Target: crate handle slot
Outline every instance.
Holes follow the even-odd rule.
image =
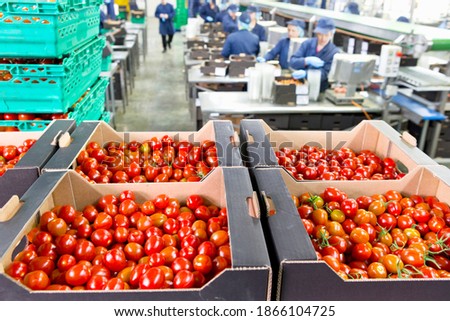
[[[252,218],[256,218],[259,219],[260,217],[260,210],[256,192],[255,191],[252,193],[252,197],[247,197],[247,204],[249,212],[249,214]]]
[[[19,198],[17,195],[13,195],[0,210],[0,222],[5,222],[11,219],[18,211],[21,205]]]
[[[250,134],[248,130],[246,130],[247,142],[253,144],[255,142],[254,138],[252,134]]]
[[[233,134],[233,136],[230,136],[230,143],[231,143],[233,147],[239,147],[240,145],[240,140],[238,135],[236,131]]]
[[[414,147],[417,147],[417,139],[408,132],[406,131],[404,131],[401,136],[401,139],[407,143],[408,144]]]
[[[271,197],[266,195],[265,191],[262,191],[261,194],[263,198],[267,211],[266,215],[269,217],[270,217],[276,214],[277,211],[276,210],[275,204]]]
[[[65,132],[59,137],[58,142],[58,146],[61,148],[65,148],[69,147],[72,141],[72,140],[71,136],[69,132]]]

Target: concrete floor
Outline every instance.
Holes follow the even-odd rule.
[[[195,130],[195,125],[189,114],[188,103],[185,93],[183,50],[182,35],[178,32],[174,35],[172,46],[166,53],[162,53],[162,42],[159,33],[159,21],[153,17],[148,17],[148,51],[145,64],[141,55],[141,63],[135,79],[135,87],[132,94],[129,98],[129,104],[124,114],[120,107],[116,115],[116,130],[121,131],[190,131]]]

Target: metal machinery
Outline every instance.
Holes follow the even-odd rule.
[[[288,19],[303,19],[307,24],[308,35],[312,36],[315,21],[322,17],[327,17],[333,19],[336,25],[336,31],[334,39],[335,44],[344,47],[346,53],[353,53],[374,54],[380,56],[380,63],[375,71],[375,75],[382,76],[381,80],[370,85],[371,90],[380,96],[380,104],[384,107],[383,118],[390,123],[397,122],[399,127],[407,123],[408,129],[419,138],[419,148],[425,151],[432,157],[444,157],[450,160],[450,127],[445,122],[447,118],[445,114],[450,88],[450,61],[441,67],[441,73],[417,66],[417,59],[429,51],[450,51],[450,30],[382,19],[373,17],[362,16],[292,4],[267,0],[241,0],[240,4],[247,7],[251,3],[260,7],[263,12],[263,16],[268,20],[274,20],[283,26]],[[391,109],[400,109],[400,114],[392,116]],[[397,63],[400,56],[399,69]],[[440,130],[444,124],[444,131]],[[397,108],[391,108],[393,104]]]
[[[334,89],[327,89],[325,93],[325,97],[337,105],[348,105],[354,103],[362,104],[364,100],[364,96],[360,93],[356,93],[356,87],[360,84],[370,81],[375,67],[377,56],[373,55],[351,54],[339,54],[335,54],[328,79],[330,83],[334,82],[338,84],[345,84],[346,86],[344,91],[338,91],[339,87],[335,87]]]

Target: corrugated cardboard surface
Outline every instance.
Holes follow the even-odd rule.
[[[38,177],[42,168],[59,148],[58,143],[58,138],[66,132],[71,133],[75,128],[75,121],[71,120],[58,120],[51,123],[44,132],[10,132],[0,133],[0,144],[7,145],[13,145],[17,146],[22,144],[25,139],[38,139],[34,145],[16,165],[13,169],[7,170],[5,174],[0,177],[0,208],[4,206],[13,195],[17,195],[20,198]]]
[[[345,147],[352,148],[356,153],[365,150],[369,150],[375,153],[380,157],[391,157],[396,161],[400,162],[410,171],[418,165],[436,165],[437,163],[423,152],[416,147],[410,145],[401,139],[401,135],[390,126],[383,121],[363,121],[350,131],[282,131],[284,130],[275,131],[271,130],[269,126],[260,120],[243,120],[241,123],[241,140],[244,144],[242,147],[250,150],[243,150],[242,153],[252,154],[248,162],[249,166],[253,167],[258,166],[277,166],[278,164],[274,152],[282,147],[299,148],[306,144],[325,148],[329,150]]]
[[[298,196],[305,192],[316,194],[321,193],[326,187],[333,186],[347,193],[349,197],[355,198],[362,195],[370,195],[378,193],[384,193],[391,189],[398,190],[404,195],[411,195],[436,196],[442,201],[450,203],[450,170],[440,165],[418,167],[408,176],[400,180],[390,181],[388,186],[384,181],[306,181],[298,182],[292,179],[283,169],[275,168],[259,168],[252,171],[262,198],[261,204],[266,204],[265,199],[270,198],[273,204],[269,206],[263,206],[262,213],[267,219],[262,220],[271,257],[274,263],[274,289],[273,298],[280,300],[305,300],[309,301],[330,300],[450,300],[450,279],[432,279],[396,280],[392,279],[374,280],[353,280],[345,281],[338,276],[325,262],[317,261],[313,247],[291,198],[291,194]],[[267,218],[269,210],[276,213]]]
[[[102,145],[108,142],[129,142],[135,140],[139,142],[155,137],[161,138],[165,135],[168,135],[177,141],[186,140],[197,145],[206,140],[211,140],[216,142],[217,153],[219,160],[219,166],[242,166],[242,161],[238,142],[233,141],[235,133],[232,123],[229,121],[222,121],[211,121],[206,124],[197,132],[118,132],[104,122],[95,121],[89,122],[83,122],[72,135],[72,141],[69,147],[59,150],[49,162],[45,165],[44,170],[50,170],[73,169],[76,167],[76,159],[79,153],[84,150],[89,142],[97,142]]]
[[[100,196],[111,193],[117,195],[125,189],[135,191],[138,202],[153,198],[160,194],[165,193],[182,201],[189,195],[194,194],[202,195],[206,201],[227,209],[232,257],[232,268],[226,270],[201,289],[187,290],[176,290],[146,291],[142,290],[118,291],[53,292],[47,291],[31,293],[25,288],[4,274],[0,274],[0,298],[4,300],[268,300],[271,289],[271,269],[260,220],[249,215],[249,200],[254,196],[247,168],[219,168],[210,174],[204,181],[192,183],[114,184],[90,184],[74,172],[58,171],[45,172],[23,197],[23,205],[16,216],[8,222],[0,225],[0,251],[2,268],[6,267],[11,261],[16,244],[37,224],[39,215],[58,204],[70,204],[81,210],[85,205],[96,202]]]

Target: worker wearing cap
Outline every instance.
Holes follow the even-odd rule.
[[[290,44],[290,39],[296,38],[300,38],[304,36],[305,22],[300,20],[295,19],[288,22],[287,24],[288,32],[288,36],[279,40],[275,47],[270,50],[264,57],[258,57],[257,60],[259,62],[264,62],[267,60],[275,60],[278,56],[279,63],[282,69],[289,69],[288,55]]]
[[[224,0],[219,0],[218,5],[219,9],[219,13],[216,16],[216,22],[223,22],[223,18],[227,15],[228,15],[228,3]]]
[[[238,55],[242,53],[249,55],[258,55],[260,50],[258,37],[256,35],[249,31],[251,19],[248,13],[245,12],[240,15],[239,19],[239,31],[230,34],[227,36],[221,55],[227,58],[231,55]]]
[[[260,42],[261,41],[266,41],[266,33],[264,27],[263,27],[259,24],[256,22],[260,19],[261,12],[259,8],[255,6],[249,6],[246,11],[250,16],[251,17],[250,30],[250,31],[258,36]]]
[[[205,0],[205,2],[200,8],[200,9],[199,13],[201,18],[205,20],[205,22],[215,22],[216,20],[216,16],[219,12],[219,9],[217,5],[215,0]]]
[[[344,12],[347,13],[358,15],[360,14],[359,7],[359,5],[355,2],[349,2],[344,9]]]
[[[227,14],[223,17],[222,22],[224,31],[228,33],[232,33],[239,30],[238,25],[237,13],[239,10],[237,5],[233,4],[231,4],[227,9]]]
[[[331,41],[335,28],[334,20],[327,18],[319,19],[316,27],[314,30],[316,37],[309,39],[302,43],[299,49],[292,56],[290,60],[290,67],[296,70],[292,75],[296,78],[304,78],[306,75],[306,70],[310,68],[319,69],[321,70],[321,85],[320,90],[323,92],[328,86],[328,74],[330,70],[334,55],[340,51]]]

